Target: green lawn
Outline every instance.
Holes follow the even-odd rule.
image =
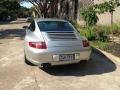
[[[114,55],[120,57],[120,44],[119,44],[115,42],[110,42],[110,40],[109,36],[111,35],[115,36],[120,37],[120,24],[106,25],[99,25],[91,27],[80,26],[76,24],[75,25],[75,26],[80,33],[82,35],[87,37],[90,42],[91,46],[97,48],[101,49],[102,50],[106,51],[113,54]]]

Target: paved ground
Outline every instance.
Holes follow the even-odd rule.
[[[92,56],[92,60],[85,65],[84,64],[70,65],[65,66],[53,67],[49,69],[41,69],[37,67],[29,66],[24,63],[23,53],[23,49],[24,43],[23,39],[25,32],[21,29],[24,24],[26,23],[22,24],[0,25],[0,90],[120,90],[120,59],[113,56],[109,54],[105,53],[108,56],[101,55],[95,52],[93,52]]]

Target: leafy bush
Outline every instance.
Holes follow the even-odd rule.
[[[113,24],[113,12],[116,10],[114,9],[120,6],[120,1],[118,0],[108,0],[110,1],[105,1],[105,2],[100,4],[96,4],[92,6],[88,7],[85,9],[81,10],[81,14],[83,18],[86,23],[87,26],[97,25],[96,24],[98,20],[98,18],[97,14],[101,14],[107,12],[109,12],[111,15],[111,24]]]
[[[109,35],[114,34],[112,35],[119,36],[120,34],[120,24],[106,25],[100,25],[88,27],[86,26],[81,26],[77,24],[73,23],[75,24],[73,24],[76,28],[77,29],[79,30],[81,35],[85,36],[89,39],[88,40],[92,41],[91,40],[108,41],[109,41]]]
[[[96,26],[96,30],[99,31],[100,30],[104,31],[104,34],[108,35],[113,34],[114,35],[118,35],[116,36],[120,35],[120,24],[111,24],[113,25],[108,25]]]
[[[111,32],[110,33],[114,35],[118,35],[116,36],[120,35],[120,25],[116,24],[112,24],[114,25],[110,26],[110,30]]]
[[[80,30],[81,35],[86,36],[88,40],[95,40],[96,37],[93,27],[84,27],[84,29]]]
[[[8,20],[8,19],[12,20],[16,18],[20,8],[19,2],[16,0],[0,0],[0,21],[3,20]]]
[[[86,23],[87,26],[91,26],[96,25],[97,21],[98,21],[98,17],[96,12],[97,11],[93,10],[93,8],[89,8],[81,10],[81,14],[83,18]]]
[[[99,40],[104,41],[108,41],[108,37],[107,28],[109,27],[101,26],[96,26],[94,30],[96,35],[96,39]]]

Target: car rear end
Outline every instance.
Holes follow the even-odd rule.
[[[29,61],[36,65],[50,64],[51,65],[60,65],[69,64],[78,63],[82,60],[88,60],[90,59],[91,49],[89,45],[89,43],[86,38],[83,37],[79,35],[79,34],[74,28],[71,24],[65,21],[53,21],[51,22],[57,23],[57,22],[61,24],[66,24],[66,23],[70,25],[70,27],[69,28],[65,28],[63,25],[61,29],[60,27],[60,30],[57,30],[48,26],[48,28],[47,29],[43,28],[44,25],[39,22],[37,23],[40,30],[40,35],[43,37],[44,41],[30,42],[29,43],[26,48],[27,57]],[[50,25],[50,21],[44,21],[44,23],[48,23],[46,25],[49,23]],[[63,29],[64,27],[64,31]]]

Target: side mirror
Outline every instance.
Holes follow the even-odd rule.
[[[23,26],[23,29],[27,29],[29,27],[27,26]]]

